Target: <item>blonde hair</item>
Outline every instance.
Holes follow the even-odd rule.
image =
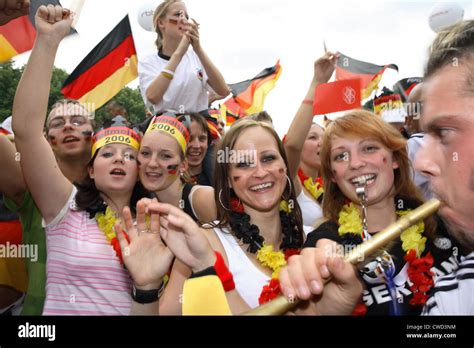
[[[180,0],[166,0],[163,2],[155,9],[153,17],[153,23],[157,36],[155,43],[159,51],[162,47],[163,43],[163,35],[157,23],[158,19],[163,19],[166,15],[170,6],[175,3],[179,2],[183,2]]]
[[[447,65],[458,61],[466,64],[470,67],[469,72],[466,77],[466,82],[467,91],[472,94],[474,93],[474,75],[472,72],[474,53],[474,20],[465,20],[455,25],[447,28],[438,33],[430,48],[430,55],[425,72],[425,80],[434,74],[440,69]]]

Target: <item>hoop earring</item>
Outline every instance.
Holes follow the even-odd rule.
[[[227,211],[232,211],[232,209],[228,209],[227,206],[226,208],[222,202],[221,196],[222,192],[222,189],[220,189],[218,196],[219,202],[222,207]],[[239,200],[239,206],[241,203],[239,198]]]
[[[288,198],[284,198],[286,197],[283,195],[282,195],[284,200],[289,200],[290,196],[291,198],[292,187],[291,180],[288,175],[286,175],[287,179],[287,181],[289,185],[290,190],[289,191]]]

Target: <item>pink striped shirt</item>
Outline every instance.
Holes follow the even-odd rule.
[[[47,242],[47,273],[46,296],[43,315],[129,315],[132,302],[130,295],[132,283],[130,276],[119,260],[104,234],[98,227],[95,219],[90,219],[85,211],[75,211],[73,199],[77,190],[73,190],[69,202],[52,222],[45,227]]]

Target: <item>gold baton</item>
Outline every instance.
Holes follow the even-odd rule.
[[[354,265],[358,264],[362,260],[374,253],[379,249],[385,246],[392,241],[399,237],[402,232],[418,222],[435,213],[440,208],[440,201],[436,199],[431,199],[417,208],[407,214],[378,233],[371,239],[359,245],[344,257],[345,262],[348,262]],[[244,315],[282,315],[297,306],[300,301],[298,298],[291,301],[282,296],[280,296],[275,299],[243,314]],[[330,277],[324,281],[326,283],[330,281]]]

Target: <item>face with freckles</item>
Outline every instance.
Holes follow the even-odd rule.
[[[389,199],[391,200],[394,189],[394,169],[399,168],[398,164],[393,158],[393,153],[380,142],[376,140],[367,139],[356,137],[352,137],[344,138],[335,136],[331,138],[331,150],[330,155],[332,175],[332,181],[337,184],[339,188],[346,197],[355,202],[359,201],[356,191],[358,184],[366,180],[368,192],[367,198],[370,205]]]
[[[320,152],[321,148],[322,137],[324,132],[322,128],[316,124],[313,124],[309,132],[305,142],[303,148],[301,156],[301,161],[307,166],[311,168],[319,169],[321,166]]]
[[[148,133],[142,138],[141,145],[138,157],[139,167],[139,173],[141,182],[148,191],[156,192],[166,189],[174,182],[179,179],[180,172],[187,170],[187,162],[183,160],[184,156],[177,140],[170,135],[159,131],[153,131]]]
[[[259,211],[268,211],[277,208],[287,185],[286,170],[286,166],[279,150],[277,142],[268,131],[259,126],[255,126],[246,129],[240,134],[235,143],[233,149],[236,160],[229,164],[229,185],[234,191],[236,195],[242,202],[246,210],[251,209]]]

